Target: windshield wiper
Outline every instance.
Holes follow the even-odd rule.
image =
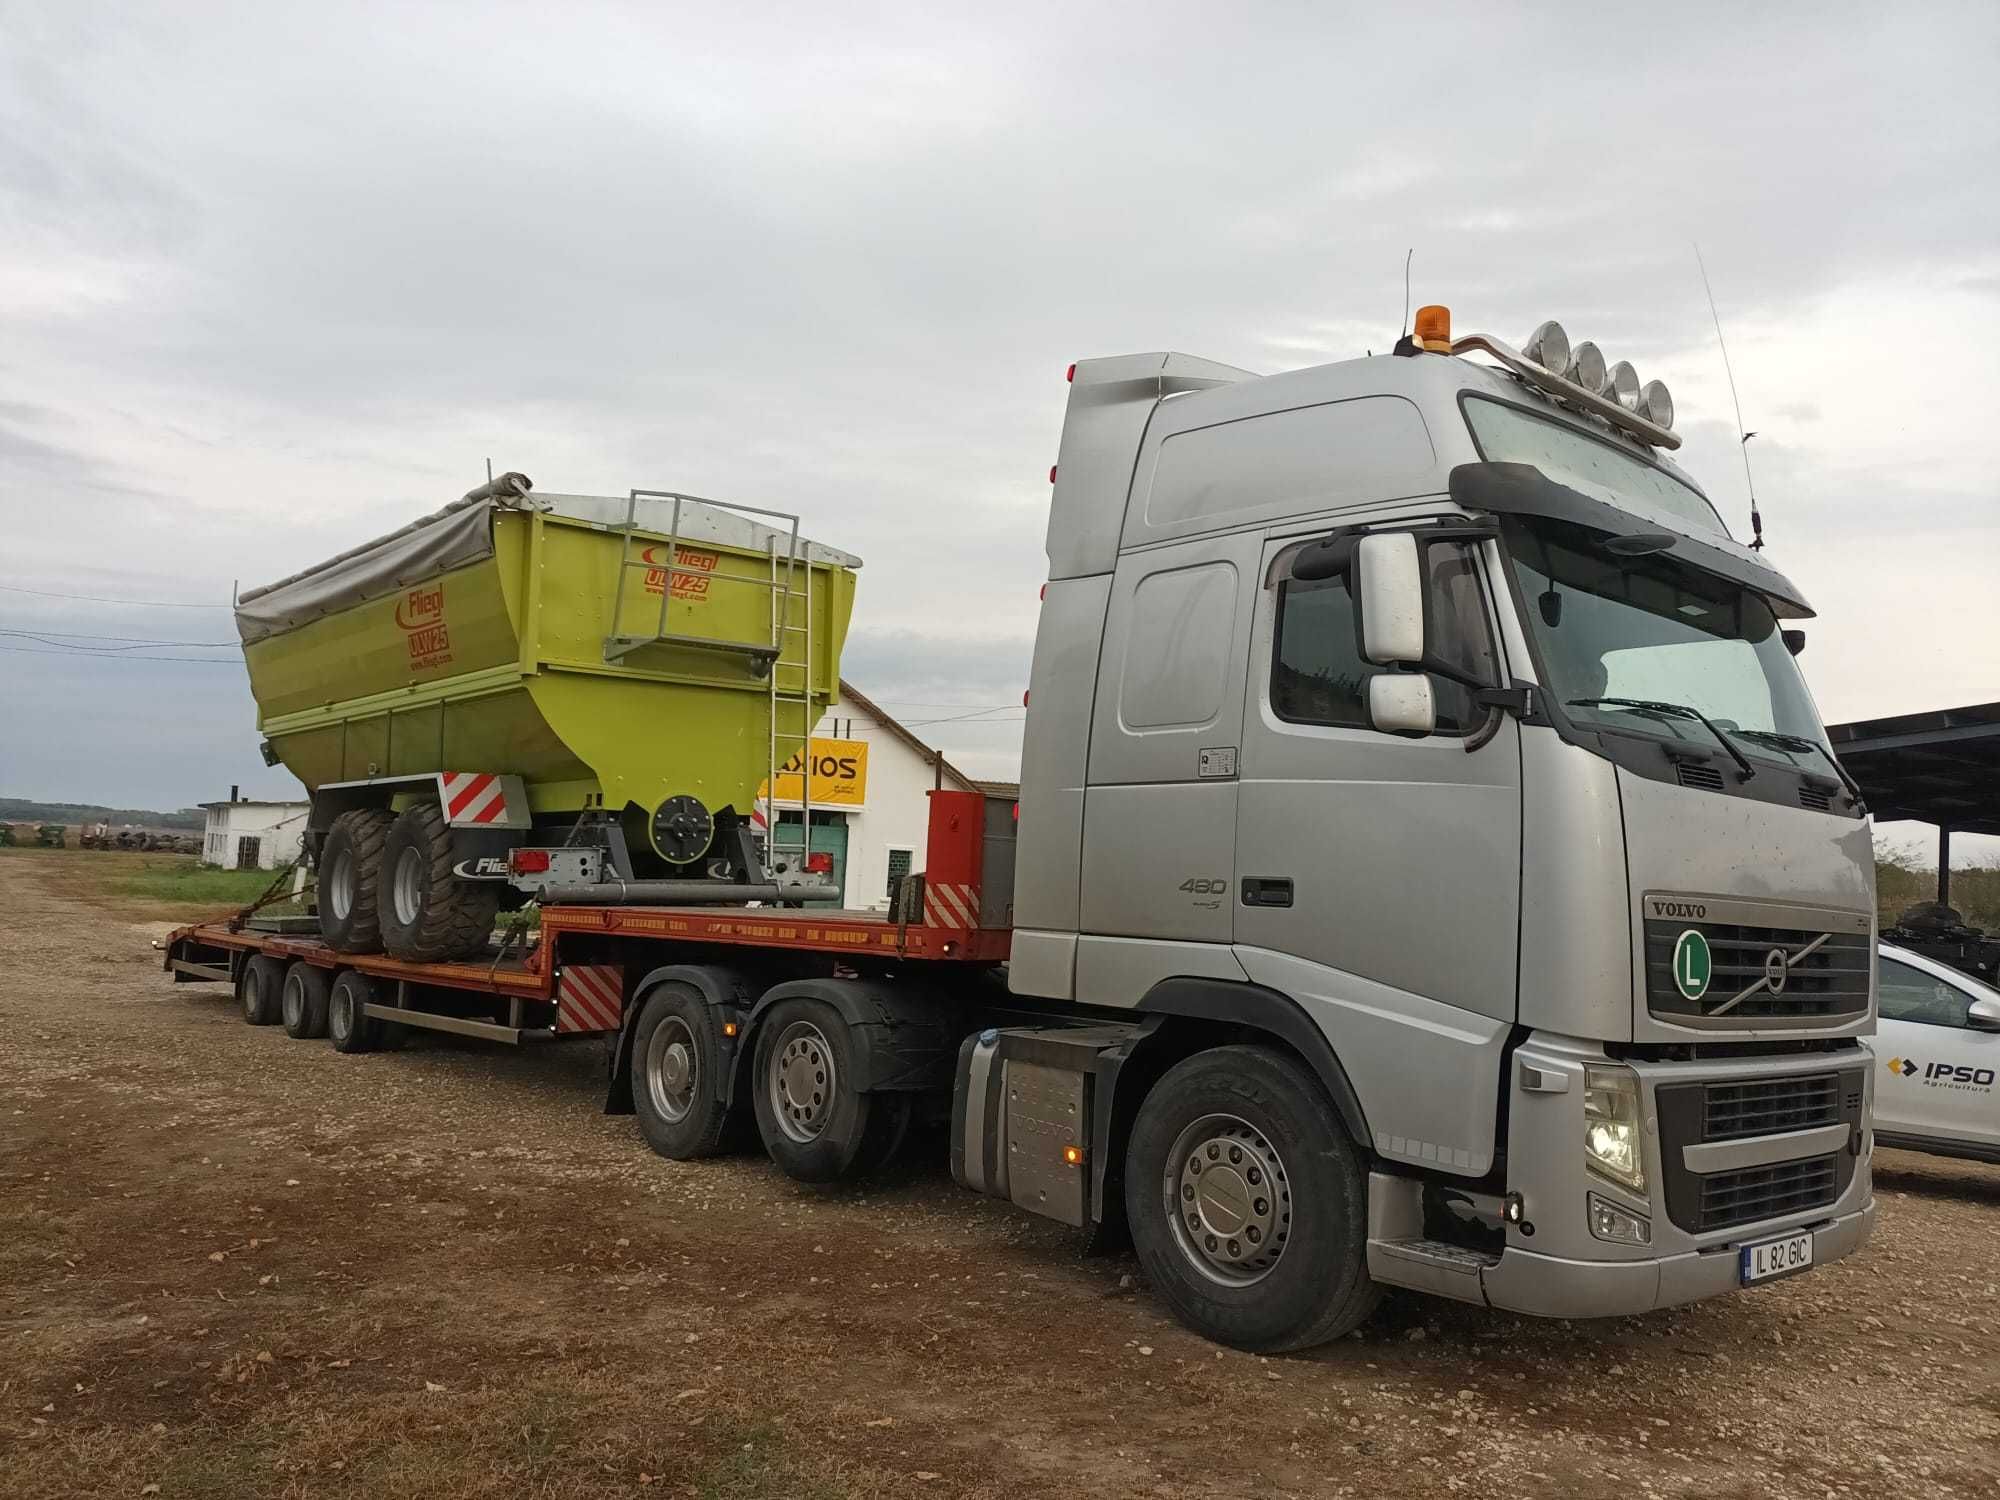
[[[1753,766],[1723,730],[1704,714],[1690,706],[1658,700],[1645,700],[1617,697],[1599,697],[1568,700],[1568,706],[1596,707],[1601,706],[1624,707],[1654,714],[1688,718],[1700,722],[1738,765],[1742,781],[1753,779],[1756,773]]]
[[[1827,747],[1810,738],[1773,731],[1746,729],[1731,730],[1736,737],[1794,752],[1815,752],[1828,763],[1855,803],[1859,804],[1863,801],[1861,789],[1844,767]]]

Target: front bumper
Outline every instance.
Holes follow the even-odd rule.
[[[1740,1285],[1739,1248],[1792,1231],[1763,1228],[1728,1244],[1650,1259],[1617,1261],[1572,1259],[1511,1247],[1502,1251],[1499,1261],[1480,1272],[1481,1291],[1490,1306],[1522,1313],[1559,1318],[1583,1318],[1639,1314],[1732,1291]],[[1812,1225],[1814,1269],[1858,1250],[1873,1228],[1875,1205],[1871,1196],[1859,1210]]]

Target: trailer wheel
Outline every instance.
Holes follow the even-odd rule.
[[[462,880],[454,874],[451,829],[435,801],[421,801],[405,810],[389,829],[380,866],[377,897],[384,948],[396,958],[414,962],[439,962],[482,954],[491,939],[500,893],[498,883]]]
[[[325,971],[303,960],[294,962],[286,972],[283,983],[281,1005],[282,1021],[287,1034],[295,1039],[312,1039],[326,1035],[329,997],[329,979]]]
[[[316,881],[321,932],[335,952],[368,953],[380,951],[382,942],[377,893],[385,844],[395,818],[387,809],[370,808],[347,811],[333,821],[320,853]]]
[[[723,1070],[720,1017],[691,984],[665,983],[652,990],[635,1025],[631,1050],[632,1098],[641,1134],[655,1152],[670,1159],[687,1160],[715,1154],[725,1136],[731,1116],[722,1094]]]
[[[1261,1046],[1233,1045],[1198,1053],[1170,1069],[1149,1092],[1134,1123],[1127,1162],[1126,1203],[1135,1248],[1149,1279],[1183,1320],[1206,1337],[1238,1348],[1265,1353],[1305,1348],[1337,1338],[1365,1320],[1380,1296],[1366,1269],[1366,1174],[1361,1157],[1316,1079],[1289,1056]]]
[[[250,959],[243,974],[240,992],[243,1019],[250,1025],[263,1026],[277,1023],[281,1014],[281,997],[286,968],[280,960],[259,954]]]
[[[870,1121],[878,1101],[874,1095],[858,1092],[856,1060],[848,1026],[834,1006],[819,1000],[792,997],[774,1004],[759,1024],[753,1066],[753,1098],[760,1136],[771,1159],[792,1179],[812,1183],[832,1183],[865,1170]]]
[[[382,1022],[365,1015],[363,1007],[373,999],[374,987],[368,977],[353,970],[344,970],[336,976],[329,991],[327,1007],[327,1034],[337,1052],[351,1054],[376,1050],[381,1041]]]

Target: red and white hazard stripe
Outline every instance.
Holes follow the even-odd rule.
[[[618,1030],[622,1013],[622,971],[617,965],[570,965],[563,968],[559,978],[557,1031],[561,1034]]]
[[[455,772],[441,774],[441,792],[447,820],[453,824],[489,825],[499,822],[508,815],[505,787],[501,776],[488,773]]]
[[[979,928],[978,914],[979,900],[975,887],[965,883],[933,882],[925,881],[925,925],[969,931]]]

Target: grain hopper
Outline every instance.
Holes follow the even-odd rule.
[[[236,615],[269,762],[285,764],[313,794],[306,845],[318,863],[322,927],[336,947],[430,960],[483,947],[505,892],[554,881],[659,881],[738,894],[770,879],[782,853],[759,843],[752,814],[775,766],[802,747],[836,688],[859,558],[803,538],[792,515],[655,490],[610,497],[535,493],[525,476],[509,473],[411,525],[239,598]]]

